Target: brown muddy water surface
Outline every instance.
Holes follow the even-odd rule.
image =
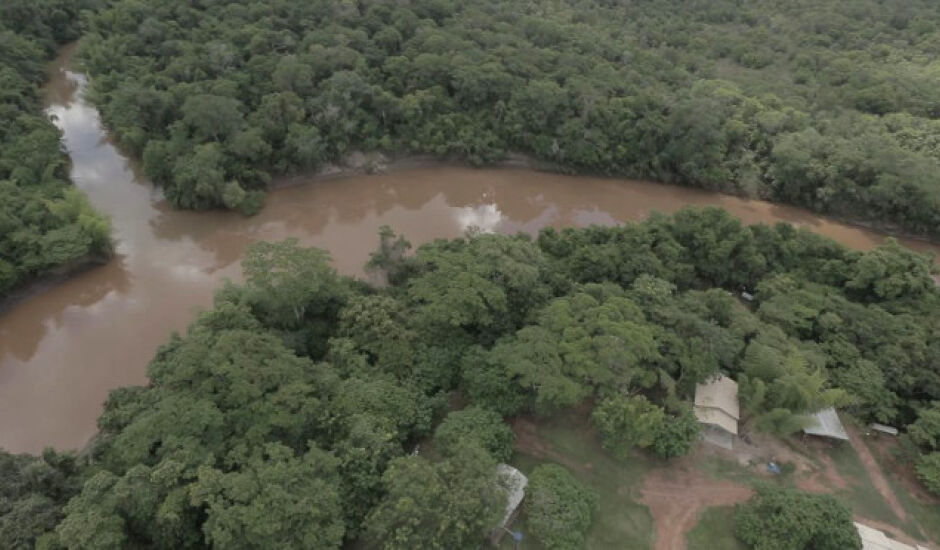
[[[98,210],[112,216],[118,254],[115,259],[18,303],[0,316],[0,448],[15,452],[39,452],[43,447],[80,448],[96,432],[95,421],[110,388],[146,382],[146,364],[171,331],[184,329],[196,310],[210,306],[213,293],[225,278],[239,278],[239,263],[246,246],[255,241],[297,237],[303,244],[330,249],[337,270],[356,276],[377,244],[378,227],[387,224],[417,245],[437,237],[456,237],[472,226],[505,233],[534,232],[545,226],[580,226],[640,220],[653,211],[672,212],[685,205],[719,205],[748,223],[787,221],[808,227],[853,248],[868,249],[883,241],[883,235],[831,221],[796,208],[655,183],[549,174],[523,169],[476,169],[442,166],[397,169],[385,174],[316,181],[271,192],[264,212],[250,219],[234,213],[177,211],[169,207],[133,164],[110,143],[95,108],[83,100],[84,77],[68,71],[69,49],[53,65],[47,92],[47,110],[63,132],[63,141],[73,162],[72,177]],[[917,241],[904,243],[920,250],[940,251],[937,247]]]

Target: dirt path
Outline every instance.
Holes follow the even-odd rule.
[[[655,550],[678,550],[686,548],[686,534],[695,526],[702,511],[707,507],[731,505],[749,499],[753,491],[749,487],[729,481],[709,479],[700,472],[690,468],[680,470],[671,468],[656,470],[648,475],[641,490],[642,497],[640,502],[648,507],[655,523],[656,537]]]
[[[897,517],[903,522],[907,520],[907,514],[884,475],[880,467],[866,444],[861,439],[861,437],[857,430],[852,427],[847,427],[851,445],[855,450],[867,472],[874,486],[884,499]]]

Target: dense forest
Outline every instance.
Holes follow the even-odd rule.
[[[60,149],[59,132],[43,114],[38,88],[44,80],[46,62],[55,52],[58,44],[78,37],[79,9],[85,4],[68,0],[4,0],[0,5],[0,198],[0,299],[13,288],[37,276],[55,269],[67,269],[109,254],[111,249],[109,223],[91,208],[83,194],[72,186],[68,179],[68,159]]]
[[[169,200],[186,208],[230,207],[252,212],[261,206],[261,190],[278,174],[314,169],[358,150],[431,154],[478,163],[496,162],[510,152],[523,152],[566,169],[649,178],[790,203],[858,220],[872,220],[919,233],[938,235],[940,226],[940,4],[932,0],[797,0],[793,1],[575,0],[524,2],[505,0],[414,0],[407,2],[316,0],[167,0],[159,2],[116,0],[89,19],[83,49],[86,68],[93,78],[94,96],[117,139],[143,161],[148,176],[165,186]]]
[[[545,418],[585,404],[607,450],[623,460],[638,452],[665,458],[687,454],[700,433],[689,411],[695,385],[720,372],[738,380],[746,428],[786,436],[804,427],[808,413],[835,404],[859,418],[901,425],[917,454],[924,481],[940,478],[940,415],[934,403],[940,400],[940,293],[931,278],[933,261],[890,242],[868,253],[851,251],[813,233],[787,225],[747,227],[717,208],[654,216],[640,224],[543,231],[536,237],[471,233],[460,239],[431,241],[412,252],[408,241],[385,228],[368,268],[386,283],[377,287],[336,274],[325,251],[303,248],[295,241],[254,244],[243,261],[244,283],[222,287],[211,310],[200,313],[185,334],[174,334],[149,364],[149,385],[113,390],[99,419],[100,433],[80,456],[48,452],[41,457],[0,455],[0,539],[26,549],[38,540],[39,548],[338,548],[346,541],[384,549],[476,548],[498,520],[506,498],[495,478],[496,463],[512,459],[514,434],[503,420],[520,414]],[[766,489],[740,514],[739,537],[757,545],[762,533],[782,530],[816,548],[858,548],[848,511],[826,498]],[[545,466],[532,474],[532,490],[523,510],[531,532],[549,548],[575,548],[589,524],[595,498],[562,469]],[[766,528],[762,509],[802,501],[795,513]],[[738,297],[742,287],[755,293],[753,302]],[[558,494],[572,505],[558,509]]]

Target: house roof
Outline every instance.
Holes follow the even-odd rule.
[[[698,421],[702,423],[716,426],[721,428],[732,435],[737,435],[738,431],[738,420],[727,413],[719,409],[695,406],[694,411],[695,415]]]
[[[528,483],[528,479],[522,472],[510,465],[501,463],[497,465],[497,475],[498,483],[507,490],[507,499],[506,510],[502,521],[501,526],[505,527],[509,522],[513,514],[522,502],[525,494],[524,490]]]
[[[740,417],[738,397],[738,386],[735,381],[725,375],[719,375],[703,384],[697,384],[696,388],[694,406],[696,417],[702,422],[717,425],[732,433],[737,435],[737,421]]]
[[[844,440],[849,440],[849,437],[844,428],[834,408],[830,407],[819,411],[811,415],[811,424],[802,430],[807,434]]]
[[[863,550],[928,550],[924,547],[919,545],[915,547],[897,541],[888,537],[880,530],[855,522],[854,524],[861,538]]]

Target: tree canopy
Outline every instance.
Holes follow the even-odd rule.
[[[930,0],[845,2],[836,0],[790,2],[720,0],[692,3],[679,0],[520,2],[508,0],[415,0],[406,4],[305,0],[191,2],[116,0],[89,16],[82,57],[93,78],[94,96],[115,136],[125,147],[143,157],[146,173],[166,187],[168,198],[182,207],[257,209],[260,191],[277,175],[339,162],[355,151],[383,151],[395,154],[424,153],[482,163],[500,160],[511,152],[523,152],[565,169],[643,177],[797,204],[819,211],[900,226],[915,232],[936,234],[940,223],[940,125],[940,96],[936,58],[940,41],[940,7]]]
[[[387,283],[377,287],[336,274],[326,253],[289,241],[253,244],[243,263],[244,282],[220,288],[212,308],[199,314],[185,333],[172,335],[148,366],[149,385],[113,390],[99,419],[99,434],[80,456],[48,453],[41,458],[0,454],[0,533],[21,547],[73,548],[338,547],[355,542],[383,548],[476,548],[504,516],[506,497],[498,482],[497,463],[513,459],[513,432],[506,418],[520,414],[549,418],[574,406],[588,408],[605,447],[620,460],[645,450],[667,459],[688,453],[700,432],[690,408],[696,384],[720,372],[739,381],[743,422],[758,430],[787,434],[819,407],[839,404],[864,421],[877,420],[901,426],[923,454],[917,470],[927,487],[936,488],[938,443],[936,360],[940,292],[930,281],[931,267],[910,271],[895,292],[881,292],[897,274],[889,269],[872,275],[870,263],[918,265],[927,260],[889,243],[868,253],[853,252],[792,226],[744,226],[719,209],[691,209],[630,225],[542,231],[537,237],[470,234],[457,239],[432,241],[407,254],[403,239],[384,229],[371,265]],[[531,482],[545,495],[526,504],[533,533],[550,547],[575,548],[590,523],[591,500],[569,475],[541,469]],[[790,534],[788,524],[761,526],[762,511],[744,523],[748,532],[788,531],[798,549],[814,541],[843,541],[838,510],[815,517],[830,501],[812,501],[792,520],[801,527]],[[754,508],[780,506],[805,497],[788,494],[761,496]],[[710,254],[700,249],[716,235],[735,244]],[[756,291],[753,302],[735,297],[740,284]]]
[[[59,132],[43,114],[39,90],[45,76],[45,63],[53,54],[57,45],[77,38],[79,26],[79,11],[88,3],[65,0],[11,0],[0,7],[0,166],[0,299],[16,287],[48,272],[73,269],[111,254],[110,223],[92,208],[83,194],[71,185],[68,175],[68,161],[59,144]]]
[[[769,485],[757,486],[755,496],[747,502],[736,506],[734,525],[735,536],[755,550],[860,550],[862,546],[859,535],[853,523],[850,509],[830,495],[806,493],[798,490]]]
[[[545,464],[534,469],[530,476],[525,503],[525,512],[528,528],[547,550],[576,550],[582,547],[595,510],[597,506],[597,495],[590,490],[583,487],[577,479],[566,469],[556,464]]]

